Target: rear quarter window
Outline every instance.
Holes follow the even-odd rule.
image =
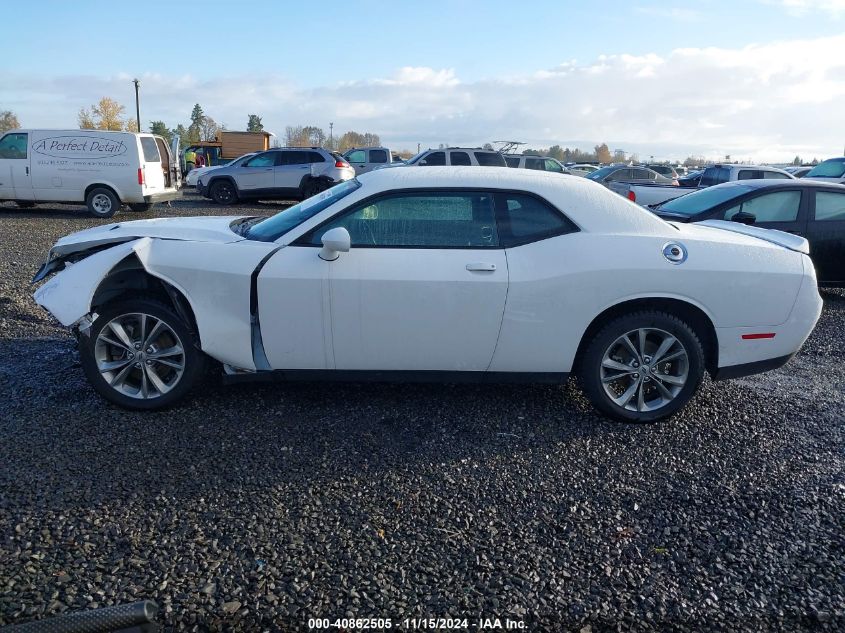
[[[161,161],[159,152],[156,141],[153,137],[141,137],[140,139],[145,162],[159,162]]]
[[[497,152],[475,152],[474,155],[479,165],[484,166],[496,166],[507,167],[503,156]]]
[[[527,194],[517,193],[502,193],[497,195],[496,201],[499,227],[499,237],[501,245],[507,248],[537,241],[551,237],[577,231],[577,227],[559,211],[541,199]]]

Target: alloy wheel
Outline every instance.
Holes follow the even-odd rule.
[[[606,350],[602,358],[600,373],[601,384],[607,396],[618,406],[630,411],[639,412],[657,411],[672,402],[686,385],[689,373],[689,359],[687,351],[679,339],[668,332],[654,328],[639,328],[630,331],[617,338]]]
[[[101,376],[114,390],[128,397],[147,400],[159,397],[171,391],[179,382],[184,374],[186,361],[183,343],[172,327],[161,319],[145,313],[130,313],[116,316],[99,331],[94,347],[94,358]]]

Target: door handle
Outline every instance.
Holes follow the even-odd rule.
[[[496,265],[492,263],[471,263],[466,265],[466,270],[470,271],[491,272],[496,271]]]

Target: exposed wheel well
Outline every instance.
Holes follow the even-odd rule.
[[[92,184],[87,187],[84,194],[85,200],[87,201],[89,195],[92,190],[100,188],[106,189],[112,192],[118,201],[118,202],[122,203],[120,196],[117,193],[111,186],[103,184]]]
[[[236,181],[230,176],[217,176],[210,179],[206,189],[210,191],[211,187],[218,182],[224,181],[228,181],[234,187],[237,192],[238,188]]]
[[[606,323],[618,317],[646,309],[663,311],[676,316],[687,322],[699,338],[702,344],[705,358],[705,367],[712,376],[718,368],[718,341],[715,329],[709,317],[701,309],[694,305],[678,299],[656,297],[631,300],[612,306],[595,317],[586,330],[579,345],[573,365],[573,373],[578,370],[584,353],[591,340]]]
[[[109,272],[97,288],[94,294],[91,305],[91,311],[115,301],[126,299],[153,298],[173,308],[180,317],[184,319],[199,338],[200,334],[197,328],[196,319],[190,304],[180,291],[171,285],[147,272],[134,253],[123,260]]]

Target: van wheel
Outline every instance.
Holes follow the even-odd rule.
[[[212,184],[209,191],[211,199],[217,203],[223,205],[230,205],[236,203],[238,198],[234,185],[229,180],[221,180]]]
[[[149,203],[139,203],[135,204],[128,204],[129,209],[133,212],[147,212],[151,210],[155,207],[155,204]]]
[[[117,211],[120,205],[119,201],[115,195],[111,190],[104,188],[94,188],[88,195],[86,199],[87,208],[90,214],[96,217],[103,218],[111,218]]]

